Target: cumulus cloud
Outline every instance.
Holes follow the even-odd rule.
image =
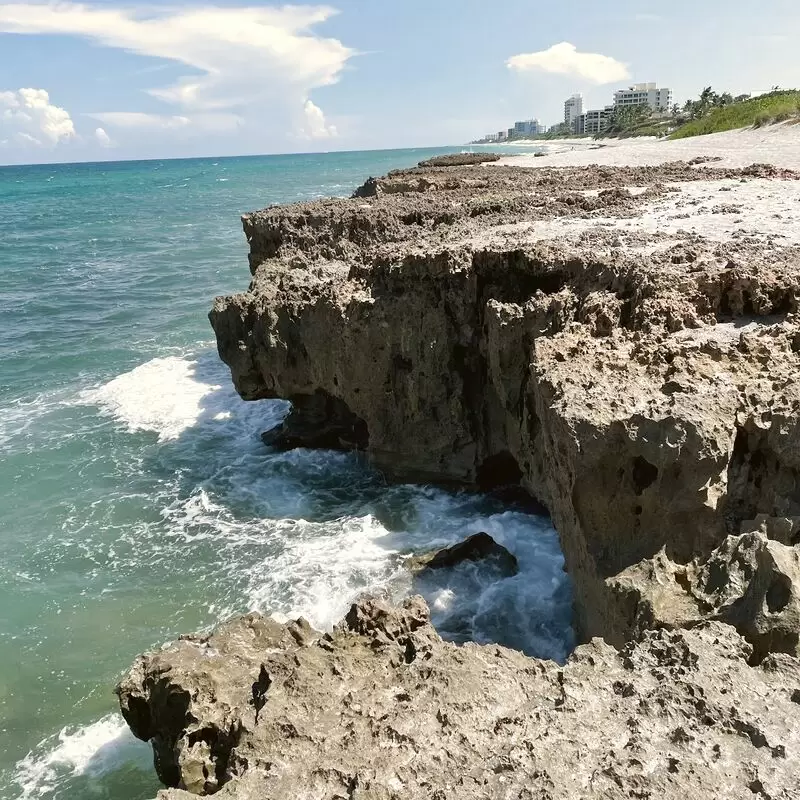
[[[147,89],[152,96],[179,107],[182,115],[198,126],[221,124],[217,112],[241,111],[256,106],[287,111],[287,118],[296,117],[298,109],[308,122],[307,99],[312,90],[335,83],[354,52],[337,40],[320,36],[312,30],[337,12],[328,6],[243,7],[148,7],[140,9],[59,2],[0,4],[0,32],[23,34],[65,34],[83,37],[98,44],[182,64],[187,68],[187,74],[168,84]],[[126,124],[120,115],[113,124]]]
[[[68,112],[63,108],[52,104],[48,93],[45,89],[23,88],[16,91],[0,91],[0,129],[12,139],[22,144],[50,147],[54,147],[63,141],[74,138],[76,134],[74,124]]]
[[[108,148],[113,147],[114,143],[111,138],[107,133],[102,127],[98,127],[95,131],[95,140],[99,143],[101,147]]]
[[[300,130],[301,136],[308,139],[324,139],[337,136],[337,130],[335,126],[327,124],[325,116],[322,110],[314,104],[311,100],[307,100],[304,106],[303,112],[304,116],[304,122]]]
[[[625,80],[631,77],[627,65],[611,57],[600,54],[579,52],[573,43],[563,42],[539,52],[515,55],[506,62],[509,69],[520,72],[542,72],[579,78],[598,85]]]

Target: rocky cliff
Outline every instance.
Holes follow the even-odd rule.
[[[714,169],[707,161],[646,168],[530,169],[496,166],[431,165],[367,181],[352,198],[272,208],[244,216],[253,279],[246,293],[216,300],[211,316],[219,351],[244,399],[289,398],[294,406],[284,425],[263,434],[270,446],[357,449],[395,479],[523,489],[547,507],[559,532],[575,591],[576,621],[583,642],[563,667],[496,646],[445,644],[433,630],[422,598],[410,598],[399,609],[380,597],[361,598],[333,634],[321,634],[301,620],[283,626],[254,614],[231,620],[209,636],[191,636],[139,659],[118,688],[121,709],[135,735],[152,742],[166,800],[214,793],[239,800],[436,798],[614,799],[621,798],[800,798],[796,765],[800,756],[800,461],[799,176],[760,164],[742,170]],[[458,554],[504,558],[487,537],[425,559],[428,569]]]
[[[518,483],[550,509],[576,589],[576,623],[583,638],[598,635],[622,645],[643,622],[639,595],[630,589],[630,568],[658,557],[682,566],[705,559],[727,537],[753,528],[756,516],[794,531],[800,512],[798,429],[800,329],[795,318],[800,249],[783,235],[740,231],[719,240],[688,229],[699,203],[681,191],[701,181],[715,220],[748,213],[738,202],[741,185],[795,186],[797,175],[759,164],[743,170],[716,170],[705,164],[674,163],[650,168],[528,169],[490,166],[413,169],[368,182],[352,198],[272,208],[244,216],[253,280],[247,293],[216,300],[211,316],[221,358],[230,366],[237,389],[245,399],[287,397],[295,407],[282,431],[272,432],[272,443],[364,449],[374,466],[396,479],[470,484],[485,488]],[[666,232],[642,224],[657,204],[672,204],[670,218],[688,219],[686,231]]]
[[[332,635],[320,635],[302,621],[283,626],[254,614],[224,624],[209,637],[186,637],[168,648],[140,659],[118,689],[123,712],[136,736],[153,741],[158,772],[167,785],[179,788],[161,794],[161,800],[184,800],[201,793],[242,800],[350,799],[355,800],[474,800],[478,798],[521,798],[532,800],[751,798],[794,800],[800,796],[796,764],[800,749],[800,663],[786,654],[771,655],[758,667],[747,666],[751,648],[730,626],[711,622],[691,630],[650,632],[620,652],[598,639],[578,648],[564,668],[496,646],[443,643],[429,623],[422,598],[410,598],[398,609],[375,597],[357,603]]]

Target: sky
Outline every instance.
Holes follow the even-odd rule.
[[[456,145],[535,116],[550,125],[562,119],[564,98],[581,91],[589,108],[609,104],[614,90],[635,82],[654,81],[671,88],[680,103],[708,85],[735,93],[766,91],[773,86],[800,87],[800,61],[795,54],[800,25],[799,0],[672,0],[668,3],[645,0],[501,0],[332,0],[331,5],[259,2],[147,3],[102,0],[4,3],[0,0],[0,164],[210,156]]]

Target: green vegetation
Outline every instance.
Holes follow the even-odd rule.
[[[665,126],[670,124],[669,118],[665,119],[656,116],[647,104],[628,106],[618,106],[610,113],[607,119],[608,124],[605,130],[594,138],[622,138],[640,136],[662,136],[666,133]]]
[[[699,100],[687,102],[682,111],[673,108],[673,114],[677,121],[685,123],[670,135],[671,140],[720,132],[753,126],[758,127],[791,119],[800,116],[800,90],[781,90],[776,87],[769,93],[753,98],[745,95],[734,98],[728,93],[718,94],[708,87],[701,93]]]

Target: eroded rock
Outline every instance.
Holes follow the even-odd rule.
[[[295,638],[296,623],[284,627],[252,614],[223,624],[210,637],[186,637],[163,650],[141,657],[118,690],[123,711],[137,736],[153,739],[160,775],[175,788],[160,795],[163,800],[213,793],[238,800],[294,800],[299,797],[460,799],[524,797],[560,799],[761,797],[794,800],[799,787],[795,766],[800,754],[800,727],[796,723],[800,685],[800,662],[785,654],[773,654],[756,667],[748,665],[752,649],[730,626],[715,621],[687,630],[649,632],[620,652],[597,639],[578,648],[564,667],[496,646],[454,645],[442,641],[427,621],[427,610],[419,597],[397,608],[378,598],[364,598],[331,635]]]
[[[300,411],[321,395],[356,419],[363,435],[340,435],[340,412],[322,415],[320,426],[334,446],[363,448],[373,466],[393,479],[490,487],[497,473],[547,507],[557,528],[575,588],[576,618],[581,638],[600,635],[621,646],[635,631],[612,586],[616,576],[661,552],[677,566],[704,560],[747,519],[800,517],[800,325],[797,317],[800,250],[795,246],[746,237],[719,243],[687,231],[680,236],[638,231],[633,220],[652,204],[692,181],[741,177],[794,182],[797,176],[784,170],[722,170],[679,163],[644,168],[540,169],[483,166],[405,169],[371,182],[370,196],[273,208],[244,216],[254,280],[246,293],[216,300],[211,316],[221,355],[245,399],[290,398]],[[562,233],[575,220],[587,221],[583,236],[566,240]]]

